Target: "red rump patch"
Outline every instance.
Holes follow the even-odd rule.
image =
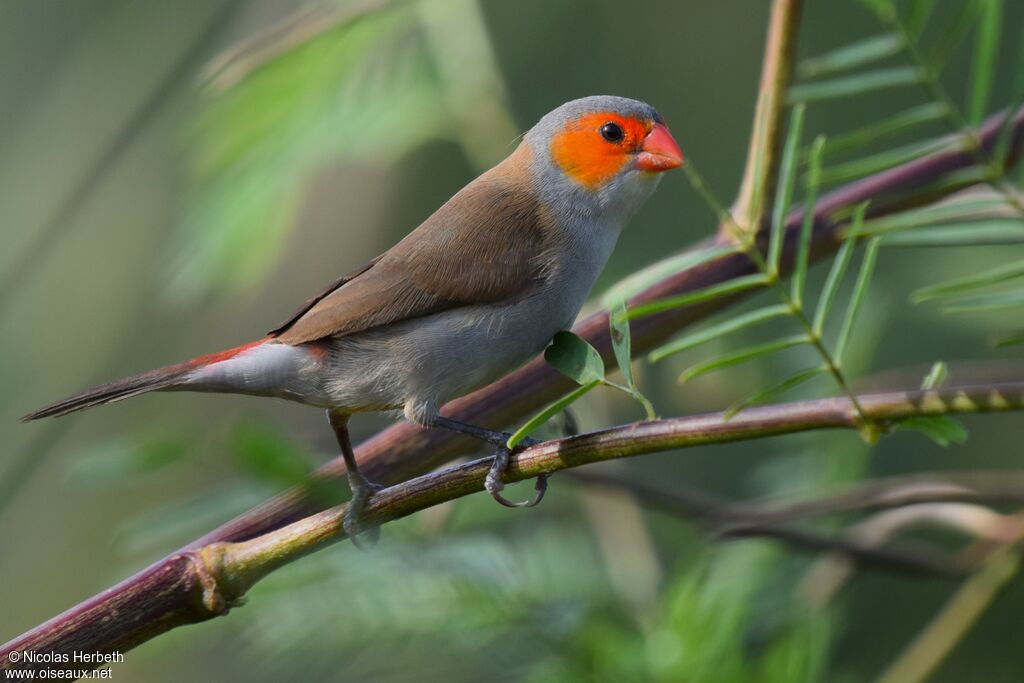
[[[328,350],[327,344],[321,343],[310,343],[303,345],[308,351],[311,356],[318,361],[322,361],[326,357]]]
[[[224,361],[234,357],[245,351],[260,345],[268,341],[271,337],[266,337],[237,347],[235,347],[224,351],[203,355],[195,358],[187,362],[188,365],[195,367],[200,367]]]

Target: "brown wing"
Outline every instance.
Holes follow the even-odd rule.
[[[500,302],[527,296],[543,275],[542,255],[545,251],[538,206],[533,197],[512,187],[506,176],[496,168],[471,183],[413,232],[355,276],[343,280],[275,332],[280,341],[295,345],[324,338],[342,336],[464,305]]]
[[[337,279],[316,295],[308,300],[286,320],[278,326],[267,333],[268,335],[275,336],[285,331],[323,299],[348,282],[373,267],[384,256],[382,255],[373,259],[359,268]]]

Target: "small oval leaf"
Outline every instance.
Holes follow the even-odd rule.
[[[547,362],[580,385],[603,381],[605,377],[604,365],[599,353],[587,342],[572,332],[566,331],[560,331],[554,337],[551,344],[545,351],[544,355]]]

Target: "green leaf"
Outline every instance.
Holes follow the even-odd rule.
[[[930,102],[898,113],[886,119],[846,133],[839,134],[829,139],[826,148],[826,153],[830,157],[852,149],[858,149],[878,140],[910,129],[923,124],[943,119],[949,112],[948,106],[940,102]]]
[[[818,136],[812,145],[807,176],[805,206],[791,284],[791,298],[798,309],[802,307],[803,295],[809,259],[811,241],[815,218],[817,195],[820,185],[820,178],[824,148],[826,140],[825,136]]]
[[[1024,30],[1022,30],[1018,41],[1019,45],[1019,52],[1015,68],[1015,76],[1012,90],[1015,94],[1010,105],[993,149],[992,160],[998,169],[1004,170],[1007,166],[1009,160],[1010,144],[1013,139],[1014,124],[1024,107]]]
[[[279,492],[279,487],[273,491],[254,485],[248,481],[216,481],[214,487],[197,495],[191,492],[180,494],[169,503],[161,503],[155,500],[150,507],[145,508],[116,525],[113,531],[113,544],[119,555],[130,556],[146,555],[155,556],[170,547],[176,547],[187,541],[265,501],[269,494]]]
[[[1009,263],[979,274],[953,280],[917,290],[912,295],[912,300],[918,303],[939,298],[944,298],[969,293],[975,290],[1024,276],[1024,260]]]
[[[948,416],[918,416],[901,420],[897,425],[898,429],[913,430],[923,434],[941,446],[946,447],[954,443],[960,445],[966,442],[969,435],[967,430],[961,422]]]
[[[834,353],[834,358],[837,365],[841,363],[842,358],[866,295],[873,273],[880,244],[880,238],[873,238],[868,242],[854,289],[841,330],[836,342]]]
[[[849,263],[858,238],[861,234],[868,203],[864,202],[855,207],[850,230],[834,259],[819,299],[813,323],[813,329],[816,335],[821,335],[835,297]]]
[[[278,428],[270,423],[246,420],[234,425],[229,438],[229,451],[241,467],[256,480],[264,482],[276,487],[295,485],[307,481],[312,466],[305,451]]]
[[[988,164],[980,164],[952,171],[941,176],[935,181],[915,190],[919,197],[932,193],[937,196],[948,195],[957,190],[964,189],[976,184],[993,182],[995,179]]]
[[[813,102],[854,96],[877,90],[915,85],[923,81],[922,73],[915,67],[893,67],[848,76],[798,85],[790,88],[789,97],[790,102]]]
[[[923,228],[908,232],[887,235],[883,237],[885,247],[960,247],[1019,244],[1024,242],[1024,221],[1010,219],[990,220],[946,224],[932,228]]]
[[[980,19],[978,24],[972,66],[967,109],[970,122],[977,126],[982,122],[988,109],[994,80],[995,79],[1002,20],[1002,0],[981,0]]]
[[[895,16],[895,7],[892,0],[859,0],[862,5],[882,20],[887,20]]]
[[[440,83],[419,27],[416,7],[398,2],[389,7],[361,13],[264,62],[235,81],[228,90],[212,93],[188,131],[191,162],[187,212],[181,228],[179,254],[168,263],[175,273],[167,294],[184,300],[212,292],[230,292],[250,285],[268,271],[280,258],[303,182],[317,167],[339,160],[379,163],[395,159],[428,139],[450,134],[451,121]],[[339,134],[339,122],[359,134]]]
[[[937,389],[948,381],[950,375],[948,365],[942,361],[937,361],[932,366],[928,374],[923,378],[920,389],[925,390]]]
[[[578,387],[573,391],[533,416],[530,420],[510,436],[506,444],[508,448],[513,449],[533,431],[558,414],[584,395],[601,384],[601,380],[596,380]]]
[[[725,413],[724,417],[727,421],[746,408],[764,403],[802,384],[819,375],[828,372],[825,367],[816,367],[800,371],[782,380],[731,406]]]
[[[815,78],[858,67],[897,54],[903,47],[903,42],[900,36],[895,34],[884,34],[863,39],[836,49],[822,55],[804,60],[800,65],[798,70],[801,78]]]
[[[649,357],[652,362],[656,362],[676,353],[698,346],[712,340],[774,318],[783,317],[792,315],[791,309],[785,305],[777,305],[763,308],[732,318],[712,326],[684,336],[652,351]]]
[[[766,286],[771,283],[770,277],[760,273],[735,278],[695,291],[646,303],[635,305],[629,309],[629,318],[634,319],[676,309],[710,300],[737,294],[748,290]]]
[[[961,221],[975,218],[990,212],[1006,211],[1008,205],[1003,198],[986,198],[984,199],[971,199],[944,203],[868,220],[864,224],[862,232],[863,236],[873,236],[893,232],[902,231],[949,221]]]
[[[938,139],[915,143],[839,164],[823,169],[821,173],[821,182],[826,184],[844,182],[857,179],[895,167],[934,153],[946,150],[962,144],[959,140]]]
[[[71,462],[69,478],[73,483],[90,484],[106,484],[110,482],[151,473],[162,469],[182,459],[195,445],[195,440],[190,436],[151,434],[134,437],[123,437],[103,442],[78,454]]]
[[[604,365],[600,355],[589,343],[570,331],[560,331],[554,337],[551,344],[546,349],[544,353],[545,360],[562,373],[581,385],[593,382],[602,382],[605,377]]]
[[[608,313],[608,326],[611,338],[611,349],[614,353],[618,366],[626,380],[626,386],[619,385],[604,379],[604,384],[628,394],[641,404],[648,420],[657,420],[657,415],[654,406],[647,397],[641,393],[633,376],[633,357],[632,342],[630,336],[630,317],[625,304],[620,304]]]
[[[768,257],[768,272],[776,276],[779,272],[779,262],[785,235],[785,227],[786,219],[792,200],[798,165],[798,150],[801,139],[805,109],[805,105],[797,105],[792,111],[779,172],[779,180],[773,209]]]
[[[737,365],[778,352],[785,349],[808,343],[810,339],[805,335],[798,335],[748,347],[722,357],[696,364],[685,370],[679,377],[679,382],[684,383],[713,371]]]
[[[656,283],[674,274],[689,270],[736,253],[739,249],[734,245],[716,245],[685,252],[659,261],[625,278],[614,285],[602,296],[601,301],[605,308],[611,309],[624,302]]]
[[[614,354],[619,368],[629,387],[635,390],[635,384],[632,367],[631,339],[629,318],[625,305],[621,305],[610,311],[609,318],[610,335]]]
[[[919,37],[927,24],[929,19],[933,12],[935,5],[935,0],[912,0],[909,10],[906,24],[908,33],[915,37]]]
[[[995,339],[992,345],[996,348],[1001,348],[1015,345],[1024,344],[1024,330],[1018,330]]]
[[[621,305],[609,313],[610,334],[614,353],[619,367],[627,383],[625,388],[607,380],[605,384],[625,392],[640,403],[643,407],[647,418],[651,420],[656,419],[657,415],[652,403],[639,390],[636,384],[632,367],[631,337],[628,313],[624,305]]]
[[[961,299],[943,307],[943,311],[947,313],[969,313],[1006,310],[1024,306],[1024,289],[1015,291],[1001,292],[971,298]]]
[[[951,56],[967,34],[978,17],[980,7],[979,0],[964,0],[957,4],[960,11],[949,27],[940,33],[941,37],[931,56],[932,71],[936,76],[940,73]]]

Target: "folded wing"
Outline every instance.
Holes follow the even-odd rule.
[[[294,317],[271,333],[281,342],[294,345],[331,337],[339,337],[461,306],[503,302],[528,297],[544,275],[545,232],[540,227],[543,215],[532,193],[524,192],[522,184],[509,182],[508,173],[496,168],[471,183],[398,244],[363,268],[335,282],[324,293],[308,302]]]

